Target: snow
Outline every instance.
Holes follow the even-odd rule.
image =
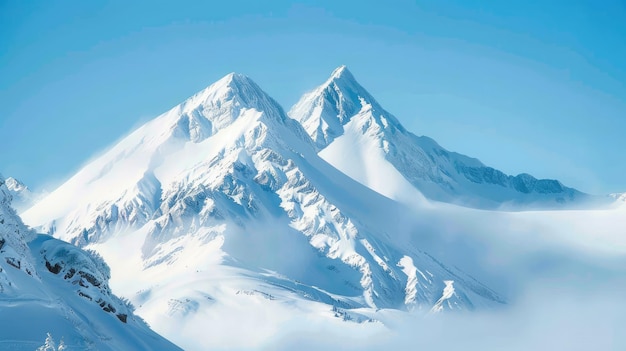
[[[441,312],[443,309],[443,303],[447,303],[450,308],[450,302],[446,301],[453,297],[455,292],[454,285],[453,287],[454,281],[449,280],[445,280],[447,281],[444,281],[445,286],[443,290],[441,298],[434,305],[431,310],[433,312]]]
[[[416,299],[418,279],[416,274],[417,274],[418,269],[414,266],[412,258],[408,256],[403,256],[398,263],[398,267],[402,268],[403,273],[407,276],[407,282],[405,290],[406,294],[405,299],[405,304],[409,305],[410,304],[415,303]],[[426,279],[423,275],[422,273],[422,278]]]
[[[338,67],[331,73],[331,75],[330,79],[341,79],[341,77],[345,74],[349,74],[348,70],[346,65],[342,65]]]
[[[399,173],[385,158],[384,152],[377,141],[361,133],[362,127],[359,123],[359,119],[355,118],[344,126],[344,135],[334,141],[319,153],[320,157],[347,175],[364,185],[392,199],[411,204],[424,204],[428,202],[422,194]],[[362,111],[363,114],[369,114],[368,110]]]

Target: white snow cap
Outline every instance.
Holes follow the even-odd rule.
[[[343,134],[343,126],[362,110],[369,110],[374,117],[385,115],[387,124],[403,131],[404,129],[394,116],[384,110],[365,88],[360,85],[346,66],[342,65],[335,69],[324,83],[302,97],[289,111],[289,116],[300,122],[315,142],[317,147],[321,149],[328,145],[337,137]]]
[[[338,79],[344,76],[348,78],[354,78],[351,73],[348,69],[346,65],[342,65],[338,67],[332,72],[330,80],[331,79]]]
[[[325,88],[332,84],[338,84],[339,90],[345,90],[346,93],[351,92],[360,93],[366,95],[361,97],[365,97],[373,99],[370,94],[366,92],[364,88],[357,82],[354,76],[350,71],[346,65],[342,65],[334,69],[327,81],[318,88],[317,90]]]
[[[252,107],[267,107],[265,106],[256,106],[260,104],[264,105],[269,103],[277,105],[253,80],[243,74],[232,72],[220,79],[203,90],[194,95],[181,104],[183,111],[192,110],[203,104],[206,105],[207,103],[211,105],[226,101],[236,100],[243,107],[251,108]]]

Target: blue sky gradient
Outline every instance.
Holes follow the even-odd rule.
[[[76,171],[86,161],[141,124],[163,112],[233,70],[248,75],[287,109],[304,93],[324,81],[335,67],[346,63],[361,84],[412,132],[432,137],[448,149],[481,159],[484,163],[512,174],[526,172],[542,178],[555,178],[589,193],[626,192],[626,36],[626,2],[618,0],[592,1],[395,1],[392,8],[379,1],[283,1],[175,2],[147,1],[32,2],[0,0],[0,173],[15,176],[35,188],[51,187]]]

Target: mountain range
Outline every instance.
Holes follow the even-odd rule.
[[[208,345],[204,325],[222,324],[225,329],[244,323],[251,310],[285,316],[295,310],[329,320],[377,323],[377,310],[394,310],[436,312],[451,310],[500,309],[508,299],[487,281],[475,266],[455,260],[463,254],[433,249],[429,241],[443,241],[442,226],[456,226],[450,218],[429,220],[439,205],[463,210],[561,208],[584,205],[599,199],[553,180],[537,179],[527,174],[512,176],[485,165],[477,159],[446,150],[430,138],[411,134],[357,82],[345,66],[338,67],[321,86],[307,93],[287,112],[250,78],[233,72],[137,129],[71,176],[67,181],[21,214],[26,224],[60,240],[39,236],[11,244],[26,255],[30,250],[44,256],[41,262],[66,275],[72,268],[61,263],[56,246],[71,247],[59,240],[99,253],[111,268],[111,288],[129,298],[152,328],[185,349],[202,349]],[[72,285],[74,297],[89,306],[100,301],[114,301],[110,309],[131,317],[131,311],[112,296],[105,282],[110,276],[97,256],[72,248],[89,266],[101,289],[95,297]],[[225,315],[244,315],[229,322]]]

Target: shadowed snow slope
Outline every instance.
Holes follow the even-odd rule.
[[[382,108],[376,101],[355,79],[344,65],[335,70],[325,83],[303,96],[289,112],[290,116],[300,122],[313,140],[323,159],[363,184],[387,196],[404,201],[409,197],[405,186],[396,184],[410,183],[428,198],[478,208],[517,208],[521,205],[531,205],[535,208],[557,208],[565,205],[580,204],[589,200],[603,201],[567,187],[556,180],[537,179],[527,174],[512,176],[482,164],[479,160],[446,150],[430,138],[423,136],[419,137],[406,130],[395,117]]]
[[[44,343],[48,331],[58,340],[63,339],[68,350],[104,350],[141,349],[176,350],[180,349],[152,331],[142,320],[134,315],[132,307],[112,294],[108,286],[109,268],[97,254],[85,251],[46,235],[38,235],[26,228],[10,205],[11,195],[0,177],[0,325],[0,350],[33,350]]]
[[[202,349],[211,343],[198,325],[229,323],[223,315],[253,310],[280,316],[298,311],[335,319],[365,322],[376,308],[432,311],[500,306],[505,301],[499,295],[461,270],[424,251],[420,244],[421,229],[414,209],[428,203],[417,200],[408,205],[387,198],[340,172],[316,154],[321,139],[312,140],[299,123],[287,117],[282,108],[246,76],[231,73],[174,108],[142,126],[92,162],[24,214],[26,223],[75,244],[96,249],[110,263],[113,273],[112,285],[138,305],[138,311],[155,329],[186,348]],[[421,197],[412,185],[389,185],[390,191]],[[391,166],[383,171],[403,180]],[[246,323],[243,316],[235,324]],[[275,311],[292,311],[283,315]]]

